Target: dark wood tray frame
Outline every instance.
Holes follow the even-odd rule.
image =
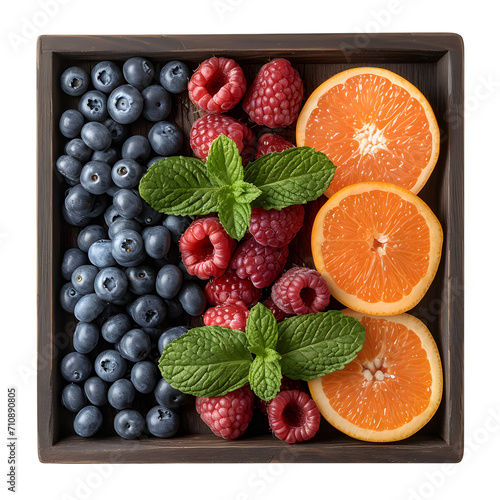
[[[37,65],[38,167],[38,373],[38,448],[40,461],[49,463],[272,462],[456,462],[461,460],[464,446],[463,361],[463,254],[464,250],[463,183],[463,44],[460,35],[446,33],[400,34],[175,35],[169,36],[41,36],[38,41]],[[64,184],[53,167],[62,145],[57,123],[61,112],[59,76],[65,67],[87,61],[110,59],[122,61],[133,55],[142,55],[158,62],[179,59],[195,64],[212,55],[233,57],[241,63],[260,64],[274,57],[286,57],[302,69],[306,87],[319,83],[318,79],[353,66],[383,66],[405,76],[424,92],[436,112],[442,135],[440,159],[431,179],[420,194],[442,221],[445,237],[442,261],[437,276],[426,297],[412,312],[428,324],[434,334],[441,353],[444,372],[444,396],[438,413],[426,427],[410,438],[401,442],[381,444],[356,441],[325,425],[312,441],[290,446],[269,435],[252,435],[228,442],[209,434],[187,434],[167,440],[149,438],[131,442],[117,437],[83,438],[63,434],[61,430],[64,423],[60,403],[59,361],[68,349],[68,336],[60,330],[58,296],[61,284],[60,261],[67,231],[59,213]]]

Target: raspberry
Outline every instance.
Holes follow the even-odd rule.
[[[314,401],[305,392],[298,390],[286,390],[281,392],[268,404],[268,418],[269,424],[275,436],[288,443],[300,442],[311,439],[315,435],[319,428],[321,420],[321,415]]]
[[[240,153],[246,151],[249,157],[248,150],[253,151],[253,144],[255,140],[254,134],[246,125],[235,119],[229,116],[223,115],[213,115],[209,114],[200,118],[194,122],[190,132],[190,145],[195,155],[204,161],[206,160],[211,143],[218,137],[223,134],[233,140],[236,144]]]
[[[249,228],[249,232],[253,235],[257,242],[264,246],[281,247],[290,243],[302,226],[304,221],[304,209],[303,205],[293,205],[279,210],[274,209],[266,210],[259,208],[252,209]]]
[[[229,304],[231,305],[220,305],[207,309],[203,317],[204,325],[216,325],[221,327],[230,328],[242,331],[245,330],[249,312],[247,308],[242,306]]]
[[[274,284],[271,291],[271,297],[275,304],[286,313],[299,315],[323,311],[329,304],[331,295],[326,282],[316,270],[302,267],[294,267],[282,275]]]
[[[230,392],[223,396],[209,397],[196,397],[195,402],[195,407],[202,419],[210,428],[215,435],[227,439],[235,439],[242,435],[246,430],[250,422],[253,415],[253,410],[254,394],[247,385],[243,387]]]
[[[205,294],[209,303],[213,305],[236,305],[250,308],[258,302],[261,296],[262,292],[254,286],[250,280],[238,277],[234,271],[230,269],[225,273],[218,277],[211,278],[205,287]]]
[[[257,144],[256,159],[267,154],[275,152],[281,152],[287,149],[295,147],[293,144],[286,140],[282,137],[278,135],[270,133],[266,133],[259,137]]]
[[[259,244],[253,236],[239,245],[233,255],[229,267],[234,270],[238,277],[242,279],[248,278],[256,288],[263,288],[272,284],[284,269],[289,252],[288,246],[286,245],[280,248],[275,248]]]
[[[236,246],[235,241],[228,235],[217,217],[206,217],[195,220],[182,235],[179,242],[179,248],[181,255],[182,261],[188,273],[196,276],[201,279],[207,279],[213,276],[221,276],[225,271],[230,261],[232,253]]]
[[[286,377],[283,377],[281,382],[280,391],[291,390],[302,390],[303,386],[299,380],[293,380]],[[255,406],[263,413],[267,415],[269,405],[270,401],[265,401],[259,398],[255,397]]]
[[[287,318],[291,316],[280,309],[273,301],[271,297],[272,296],[268,296],[264,301],[262,301],[263,305],[270,309],[274,316],[277,322],[280,322]]]
[[[293,68],[287,59],[275,59],[261,67],[251,86],[247,92],[243,101],[243,108],[247,113],[252,121],[260,125],[265,125],[270,128],[276,128],[290,125],[297,119],[302,102],[303,94],[303,83],[298,72]]]
[[[188,84],[189,97],[196,107],[210,113],[222,113],[234,108],[245,94],[247,86],[245,77],[242,69],[234,60],[222,57],[213,57],[202,62],[192,76]]]

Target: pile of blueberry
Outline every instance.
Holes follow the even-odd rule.
[[[163,438],[174,436],[180,425],[179,409],[189,398],[172,387],[160,377],[157,362],[166,344],[188,331],[186,326],[171,326],[186,315],[199,316],[206,309],[206,299],[202,287],[185,269],[180,259],[177,243],[192,221],[190,217],[166,216],[154,210],[141,199],[137,190],[140,179],[149,166],[164,157],[176,154],[182,146],[182,133],[175,123],[167,120],[172,108],[172,94],[185,92],[191,72],[187,66],[178,60],[165,64],[159,73],[159,84],[154,82],[154,67],[146,58],[134,57],[125,61],[122,68],[110,61],[98,62],[89,73],[76,66],[67,69],[61,76],[61,88],[67,95],[80,97],[77,109],[68,109],[62,114],[59,125],[61,134],[68,139],[64,154],[57,159],[56,167],[69,185],[62,208],[64,218],[69,224],[80,228],[76,247],[68,249],[63,256],[61,271],[66,282],[60,292],[61,307],[76,318],[72,351],[61,360],[60,371],[67,383],[62,392],[63,406],[75,414],[73,428],[78,435],[89,438],[103,426],[103,407],[113,408],[115,432],[123,438],[134,439],[146,433]],[[138,119],[149,126],[148,136],[130,135],[129,128]],[[140,413],[137,400],[149,397],[149,411]]]

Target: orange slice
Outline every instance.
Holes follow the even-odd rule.
[[[369,316],[345,309],[344,314],[355,317],[366,327],[366,339],[362,349],[356,358],[342,369],[310,381],[309,388],[312,396],[324,418],[337,429],[354,438],[366,441],[388,442],[407,438],[423,427],[434,415],[441,401],[443,382],[441,362],[437,346],[430,332],[420,320],[408,314],[384,317]]]
[[[440,137],[439,128],[433,111],[428,101],[416,87],[400,76],[386,69],[366,67],[360,67],[341,72],[321,84],[309,97],[300,114],[296,128],[297,146],[309,146],[325,153],[337,167],[334,177],[325,194],[329,196],[346,185],[364,181],[386,181],[402,186],[416,194],[424,185],[435,167],[439,153]]]
[[[443,235],[439,221],[428,206],[417,196],[405,189],[387,182],[366,182],[347,186],[330,197],[317,214],[312,228],[311,245],[312,254],[316,268],[326,281],[333,296],[347,307],[367,314],[382,315],[400,314],[414,307],[426,293],[437,271],[441,254]]]

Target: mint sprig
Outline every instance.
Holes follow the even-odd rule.
[[[166,346],[158,364],[163,377],[174,387],[187,394],[209,397],[223,395],[248,383],[255,394],[265,401],[271,400],[279,392],[282,376],[307,381],[342,368],[356,357],[365,339],[365,329],[359,321],[338,311],[330,311],[293,317],[278,323],[269,309],[260,303],[251,309],[247,323],[246,332],[213,326],[195,328]]]
[[[176,215],[204,215],[218,211],[219,218],[225,229],[232,238],[239,240],[243,237],[249,225],[251,209],[257,207],[280,210],[290,205],[304,204],[319,197],[329,185],[335,172],[335,167],[325,154],[308,147],[292,148],[283,152],[266,155],[249,164],[244,168],[236,144],[223,134],[212,142],[206,163],[198,159],[186,157],[168,157],[153,164],[141,180],[139,190],[142,197],[149,205],[159,212]]]

